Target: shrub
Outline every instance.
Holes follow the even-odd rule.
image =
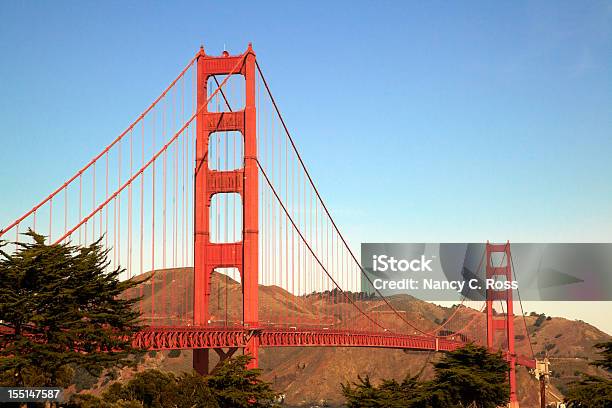
[[[534,324],[535,327],[540,327],[546,319],[546,316],[544,314],[540,314],[542,315],[539,315]]]

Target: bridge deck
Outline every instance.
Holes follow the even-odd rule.
[[[351,331],[339,331],[320,329],[281,329],[265,328],[257,329],[227,328],[193,327],[150,327],[138,333],[133,344],[137,347],[156,350],[238,347],[244,347],[251,336],[259,336],[261,347],[310,347],[325,346],[348,347],[369,347],[405,349],[451,351],[466,343],[460,341],[448,339],[435,339],[434,337]]]
[[[266,328],[245,330],[240,328],[182,327],[150,327],[138,333],[134,340],[133,345],[139,348],[154,350],[193,349],[245,347],[250,337],[258,335],[261,347],[364,347],[440,351],[451,351],[465,344],[462,340],[443,339],[425,336],[405,335],[351,331],[338,331],[315,329],[280,329]],[[517,364],[533,368],[536,362],[523,356],[517,356]]]

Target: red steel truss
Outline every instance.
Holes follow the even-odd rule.
[[[133,345],[138,348],[160,350],[179,349],[244,348],[254,337],[258,337],[260,347],[319,347],[323,346],[342,347],[366,347],[442,351],[451,351],[466,343],[458,340],[421,336],[345,331],[313,330],[284,330],[270,329],[248,330],[225,328],[165,327],[154,327],[138,333],[134,340]]]

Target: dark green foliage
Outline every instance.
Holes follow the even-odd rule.
[[[222,407],[218,402],[218,400],[207,384],[206,378],[196,373],[191,373],[189,374],[183,374],[178,381],[179,385],[177,391],[178,397],[177,399],[179,408],[180,407],[213,408]]]
[[[108,371],[106,375],[106,378],[110,380],[115,380],[118,378],[118,374],[119,374],[117,370],[116,369],[112,369]]]
[[[125,385],[112,387],[104,393],[104,400],[111,402],[115,402],[120,399],[127,400],[137,400],[142,402],[145,407],[156,407],[171,406],[175,397],[176,379],[174,375],[170,373],[166,373],[156,370],[148,370],[138,374]]]
[[[138,406],[146,408],[174,408],[179,407],[202,408],[209,408],[274,407],[277,394],[272,391],[269,384],[264,382],[259,378],[260,370],[248,370],[246,366],[250,358],[245,356],[238,356],[223,363],[216,373],[205,377],[201,376],[196,373],[177,375],[156,370],[148,370],[137,374],[125,384],[113,383],[100,398],[88,396],[81,402],[82,396],[75,396],[71,401],[69,408],[85,408],[97,406],[109,408],[113,408]]]
[[[426,382],[422,383],[417,381],[416,377],[407,377],[400,383],[394,380],[383,380],[379,386],[374,386],[370,381],[369,377],[362,378],[358,375],[358,382],[351,384],[342,384],[342,392],[346,400],[347,407],[352,408],[405,408],[423,408],[436,406],[439,407],[447,406],[446,395],[433,387],[432,383]]]
[[[540,314],[534,323],[535,328],[536,327],[540,327],[546,320],[546,318],[545,314]]]
[[[603,408],[609,408],[612,404],[612,380],[592,375],[583,374],[582,380],[571,383],[569,388],[566,394],[565,401],[568,407]]]
[[[103,250],[99,241],[87,247],[78,247],[67,244],[46,245],[42,236],[30,231],[27,235],[33,243],[17,243],[18,249],[12,254],[0,250],[0,323],[9,333],[0,337],[0,380],[4,385],[25,386],[66,386],[71,382],[74,372],[73,367],[81,367],[94,376],[99,376],[105,368],[132,363],[128,357],[137,351],[131,348],[131,335],[140,329],[138,321],[140,315],[131,307],[138,300],[119,298],[125,291],[140,282],[118,280],[123,270],[119,269],[108,271],[107,251]]]
[[[579,381],[571,383],[567,392],[565,400],[568,407],[607,408],[612,406],[612,379],[590,375],[582,373],[582,377]],[[612,367],[612,342],[599,343],[595,346],[601,350],[599,353],[603,358],[592,363],[592,365],[598,366],[610,371]]]
[[[608,341],[608,342],[596,344],[595,347],[601,350],[599,354],[604,358],[599,360],[592,363],[592,365],[600,367],[612,372],[612,341]]]
[[[69,408],[143,408],[143,406],[140,402],[136,401],[131,401],[119,400],[115,402],[109,402],[99,398],[90,394],[80,394],[72,397],[68,404],[62,404],[62,407]]]
[[[228,360],[217,369],[211,376],[207,377],[206,382],[215,396],[220,406],[240,408],[245,407],[266,407],[273,406],[273,402],[277,399],[278,395],[271,389],[270,384],[263,381],[259,378],[261,373],[261,369],[248,369],[246,366],[252,357],[242,355]]]
[[[393,408],[397,407],[416,408],[442,408],[467,406],[472,403],[481,408],[493,408],[507,403],[509,399],[509,391],[506,377],[509,367],[500,354],[491,354],[484,348],[473,345],[468,345],[447,354],[438,362],[434,364],[435,376],[434,380],[425,382],[418,382],[416,377],[408,377],[401,383],[391,380],[385,380],[378,386],[373,386],[368,378],[358,377],[358,383],[342,385],[342,391],[350,408]]]
[[[557,346],[553,343],[548,343],[544,345],[544,349],[547,351],[549,351],[556,347]]]
[[[205,382],[203,377],[191,374],[184,374],[178,377],[171,373],[167,373],[156,370],[148,370],[138,374],[126,384],[115,383],[102,395],[105,401],[114,403],[120,400],[140,402],[145,407],[157,408],[191,406],[206,407],[217,407],[216,402]]]
[[[176,349],[174,350],[170,350],[168,353],[168,358],[176,358],[180,357],[181,353],[181,350]]]
[[[80,367],[75,367],[72,381],[75,385],[77,393],[85,389],[90,389],[93,385],[97,383],[98,379],[97,377],[93,376],[86,370]]]
[[[500,353],[492,354],[486,348],[473,345],[468,345],[446,354],[440,361],[433,364],[436,373],[434,381],[436,387],[446,393],[454,404],[468,404],[474,402],[480,408],[492,408],[506,404],[509,400],[509,389],[507,381],[507,374],[509,370],[509,366]]]

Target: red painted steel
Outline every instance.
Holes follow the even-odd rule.
[[[343,347],[367,347],[443,351],[451,351],[465,344],[463,341],[448,339],[437,339],[433,337],[414,335],[388,334],[376,332],[338,331],[324,330],[292,330],[262,329],[244,330],[239,328],[167,327],[154,327],[138,333],[134,340],[133,345],[140,348],[161,350],[176,349],[204,349],[240,347],[244,349],[253,338],[258,338],[260,347],[320,347],[324,346]]]
[[[219,57],[207,55],[202,48],[197,58],[197,94],[198,114],[196,120],[196,156],[194,205],[195,211],[194,283],[194,314],[193,323],[196,327],[209,325],[210,315],[209,309],[211,277],[215,268],[237,268],[241,275],[243,298],[243,323],[245,327],[257,328],[258,324],[258,181],[255,91],[255,54],[250,43],[247,52],[238,56],[231,56],[225,52]],[[243,221],[242,240],[236,243],[213,243],[210,236],[211,200],[214,195],[220,193],[239,193],[242,198]],[[214,75],[229,75],[239,61],[243,61],[236,73],[245,77],[245,106],[243,110],[228,112],[209,112],[207,94],[208,78]],[[244,164],[242,168],[230,171],[211,170],[209,166],[208,151],[210,135],[221,131],[239,131],[244,139]],[[193,367],[200,373],[208,372],[208,349],[194,350]],[[251,366],[257,366],[258,337],[254,336],[243,345],[245,352],[252,356]]]
[[[506,358],[510,366],[509,376],[510,396],[510,407],[518,406],[518,401],[516,389],[516,372],[517,356],[515,352],[514,322],[512,289],[502,290],[487,289],[486,309],[487,323],[487,346],[490,350],[495,348],[495,334],[499,331],[505,331],[507,341],[502,344],[506,347]],[[495,279],[495,277],[503,277],[508,282],[512,281],[511,254],[510,243],[502,244],[491,244],[487,241],[486,248],[486,279]],[[494,300],[500,300],[506,313],[494,314],[493,304]],[[494,266],[491,257],[494,254],[503,254],[502,263],[505,261],[505,265],[498,266]]]
[[[466,344],[461,338],[442,339],[429,336],[411,335],[405,335],[394,333],[322,330],[305,330],[297,328],[293,330],[266,328],[247,330],[239,328],[215,327],[153,327],[140,332],[136,335],[133,342],[134,347],[151,350],[198,349],[244,348],[252,338],[257,337],[259,341],[259,347],[358,347],[403,349],[410,350],[451,351]],[[515,356],[517,364],[530,368],[535,368],[535,361],[525,356]]]

